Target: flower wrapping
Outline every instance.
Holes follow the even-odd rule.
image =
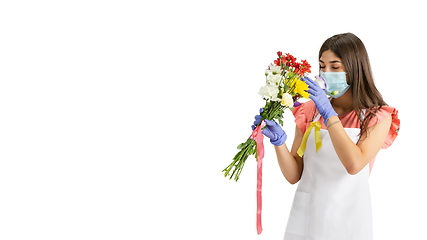
[[[283,114],[285,109],[292,109],[299,104],[298,100],[302,98],[308,99],[310,95],[306,92],[308,86],[301,78],[311,73],[311,67],[305,59],[297,63],[297,59],[288,53],[283,55],[281,51],[277,52],[278,58],[265,70],[266,84],[260,88],[258,94],[261,95],[266,102],[261,115],[263,119],[272,120],[277,120],[282,127],[283,125]],[[256,215],[257,219],[257,232],[259,235],[262,231],[261,217],[262,201],[261,195],[262,189],[262,159],[264,155],[263,138],[262,130],[263,130],[266,122],[262,121],[255,128],[249,138],[245,142],[238,145],[239,152],[234,156],[233,160],[223,171],[225,177],[234,178],[237,183],[245,163],[249,155],[254,155],[257,160],[257,211]]]

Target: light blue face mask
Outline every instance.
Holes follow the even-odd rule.
[[[346,77],[346,72],[326,72],[320,71],[320,77],[321,77],[325,80],[326,86],[326,87],[325,91],[327,95],[329,95],[334,98],[337,98],[341,96],[348,90],[350,86],[347,84]]]

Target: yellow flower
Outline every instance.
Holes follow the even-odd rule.
[[[299,79],[298,78],[295,82],[295,88],[294,92],[300,94],[301,97],[308,99],[310,94],[305,91],[308,90],[308,85],[304,82]]]

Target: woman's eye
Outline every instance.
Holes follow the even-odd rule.
[[[325,68],[325,66],[320,66],[321,69]]]
[[[331,67],[334,69],[339,69],[339,67]]]

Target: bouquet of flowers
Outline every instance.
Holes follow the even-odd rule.
[[[293,110],[293,107],[299,105],[297,101],[301,98],[308,98],[309,94],[304,90],[308,90],[308,85],[300,79],[311,72],[311,67],[305,59],[300,62],[295,61],[298,60],[287,52],[284,56],[281,51],[277,52],[278,58],[274,60],[274,64],[270,64],[265,72],[266,84],[260,88],[259,93],[266,102],[261,115],[263,119],[272,120],[277,120],[282,127],[284,122],[282,121],[284,110],[288,108]],[[262,144],[262,140],[258,140],[263,137],[261,131],[265,123],[261,122],[255,129],[249,138],[245,142],[238,145],[239,152],[234,157],[232,162],[223,170],[225,177],[230,176],[230,180],[234,175],[234,180],[238,181],[240,174],[249,155],[255,155],[258,162],[263,156],[263,147],[258,145]]]

